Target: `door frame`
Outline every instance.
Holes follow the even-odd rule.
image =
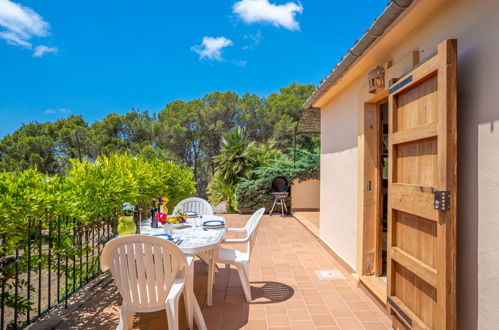
[[[386,282],[376,275],[379,271],[381,243],[381,232],[377,233],[382,219],[382,201],[381,196],[382,182],[380,174],[382,170],[380,158],[381,135],[381,114],[379,105],[388,101],[388,89],[381,91],[365,102],[363,107],[359,114],[358,130],[358,202],[357,245],[357,276],[360,281],[371,290],[380,301],[386,305],[387,291]]]

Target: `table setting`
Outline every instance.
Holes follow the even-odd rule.
[[[175,243],[185,254],[194,254],[206,251],[212,248],[220,243],[225,233],[225,218],[220,216],[197,216],[195,217],[187,218],[186,222],[182,223],[168,223],[165,220],[164,224],[159,223],[157,228],[151,227],[151,219],[144,220],[140,226],[140,235],[152,235],[167,239]]]

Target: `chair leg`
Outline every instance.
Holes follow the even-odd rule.
[[[168,301],[165,307],[167,316],[168,328],[170,330],[178,330],[178,308],[179,296],[178,296],[174,299],[172,299]]]
[[[120,315],[120,320],[118,325],[117,330],[127,330],[132,329],[133,323],[133,317],[134,313],[130,311],[127,311],[125,304],[122,304]]]
[[[186,313],[188,324],[189,329],[194,329],[194,322],[193,299],[195,299],[195,297],[193,291],[193,276],[192,272],[194,271],[194,262],[189,268],[187,274],[186,284],[183,292],[184,294],[184,299],[185,303]]]
[[[237,267],[238,272],[241,282],[242,287],[246,298],[247,302],[251,302],[252,300],[250,283],[249,282],[249,278],[245,271],[244,266],[243,264],[238,264]]]
[[[249,281],[249,263],[244,263],[242,264],[245,272],[248,279]]]

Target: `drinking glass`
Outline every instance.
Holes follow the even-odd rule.
[[[202,215],[199,215],[199,216],[195,218],[195,226],[197,227],[201,227],[203,222],[203,218]]]

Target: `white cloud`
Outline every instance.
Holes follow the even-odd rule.
[[[40,57],[47,53],[54,53],[58,51],[57,47],[50,47],[43,45],[41,45],[34,48],[33,57]]]
[[[242,47],[243,50],[248,50],[253,49],[261,42],[262,38],[261,31],[258,31],[254,34],[247,34],[243,36],[244,41],[245,40],[249,40],[250,42],[251,43]]]
[[[53,47],[41,46],[34,47],[30,40],[32,37],[45,37],[49,35],[49,23],[43,20],[41,16],[29,7],[25,7],[20,4],[7,0],[0,0],[0,38],[4,39],[9,45],[20,46],[34,51],[33,57],[39,57],[46,53],[52,52],[56,52],[57,48]]]
[[[191,47],[191,50],[199,54],[201,59],[207,58],[211,60],[215,60],[222,61],[221,50],[226,47],[234,45],[231,40],[224,37],[211,37],[205,36],[202,40],[202,44]]]
[[[69,109],[65,108],[59,108],[57,109],[49,109],[45,110],[45,113],[48,114],[58,114],[56,113],[66,114],[72,112]]]
[[[241,67],[245,67],[246,66],[248,62],[245,60],[235,60],[231,62],[236,65]]]
[[[296,20],[296,14],[301,14],[303,10],[301,3],[290,2],[280,5],[270,3],[269,0],[242,0],[233,4],[233,13],[237,14],[246,23],[266,22],[278,27],[283,27],[290,30],[299,30],[299,24]]]

